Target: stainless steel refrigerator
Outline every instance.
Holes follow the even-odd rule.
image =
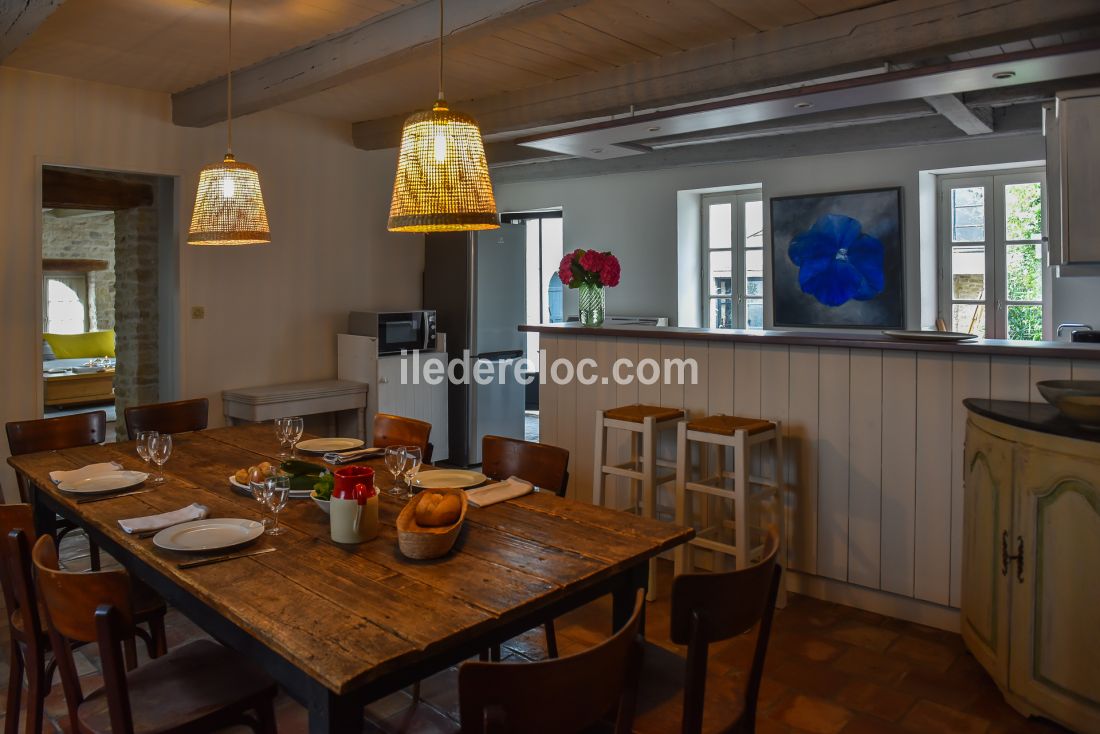
[[[423,308],[437,311],[437,331],[445,334],[449,359],[462,359],[465,349],[470,353],[470,370],[491,370],[494,378],[490,384],[478,384],[472,376],[463,384],[449,385],[449,412],[450,462],[463,466],[481,464],[481,439],[488,434],[524,438],[524,385],[519,381],[516,368],[524,353],[525,340],[517,327],[524,322],[525,245],[526,231],[523,225],[503,224],[497,231],[426,234],[423,286]]]

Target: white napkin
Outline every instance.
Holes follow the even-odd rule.
[[[533,491],[533,485],[515,476],[511,476],[506,480],[466,491],[469,504],[481,508],[522,496]]]
[[[208,507],[195,503],[180,509],[156,515],[120,520],[118,521],[120,526],[125,532],[130,534],[157,531],[189,521],[204,519],[208,514]]]
[[[76,482],[89,478],[110,472],[122,470],[122,465],[117,462],[105,462],[88,465],[79,469],[71,470],[59,470],[50,472],[50,478],[55,484],[59,484],[63,482]]]

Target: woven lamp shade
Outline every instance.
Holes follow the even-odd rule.
[[[250,165],[236,161],[232,154],[226,154],[223,162],[206,166],[201,171],[192,220],[189,231],[188,242],[194,245],[246,245],[270,243],[270,230],[257,169]]]
[[[389,231],[434,232],[494,229],[500,227],[480,129],[473,118],[449,109],[444,101],[440,99],[431,110],[414,114],[407,119],[404,125],[388,224]]]

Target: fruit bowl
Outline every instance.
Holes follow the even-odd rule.
[[[1071,421],[1087,428],[1100,429],[1100,380],[1047,380],[1036,383],[1036,387],[1042,396],[1064,416]]]

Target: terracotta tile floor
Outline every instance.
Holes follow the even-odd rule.
[[[1051,723],[1023,718],[1005,704],[992,682],[966,650],[958,635],[792,594],[786,609],[777,612],[761,692],[757,731],[761,734],[889,734],[894,732],[1015,734],[1065,732]],[[408,692],[398,692],[367,707],[363,731],[371,734],[456,732],[458,714],[457,669],[451,668],[422,682],[422,702],[414,707]],[[755,640],[751,634],[711,646],[705,731],[713,731],[729,721]],[[647,608],[647,664],[665,677],[680,677],[682,649],[667,640],[671,564],[662,562],[659,589],[665,593]],[[610,599],[601,599],[557,621],[561,654],[580,651],[605,638],[610,632]],[[640,700],[635,732],[665,734],[679,730],[679,701],[675,696],[667,700]],[[540,660],[545,654],[541,629],[512,640],[503,650],[506,661]],[[279,700],[279,731],[284,734],[307,731],[306,710],[284,695]],[[69,731],[63,696],[58,682],[47,702],[48,731]],[[203,634],[174,609],[168,616],[169,645],[174,646]],[[98,657],[92,645],[76,654],[87,687],[99,685]],[[72,550],[76,544],[62,550],[74,569],[87,562]],[[0,685],[6,684],[8,652],[5,645]]]

